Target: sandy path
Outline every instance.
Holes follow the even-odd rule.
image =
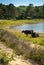
[[[39,65],[31,62],[32,61],[25,60],[21,58],[17,57],[15,57],[14,60],[13,60],[10,62],[8,63],[11,65]]]

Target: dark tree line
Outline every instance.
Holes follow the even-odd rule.
[[[44,4],[41,6],[33,6],[33,4],[29,4],[28,6],[22,6],[16,7],[12,4],[6,5],[0,3],[0,19],[26,19],[27,17],[27,19],[40,18],[44,18]]]

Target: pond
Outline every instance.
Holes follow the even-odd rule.
[[[19,26],[13,27],[13,29],[19,30],[23,31],[21,30],[34,30],[35,32],[44,33],[44,23],[38,23],[34,24],[23,24]]]

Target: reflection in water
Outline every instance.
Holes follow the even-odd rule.
[[[36,24],[24,24],[19,26],[13,27],[13,29],[20,30],[33,30],[37,32],[44,33],[44,23],[40,23]]]

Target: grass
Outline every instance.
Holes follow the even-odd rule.
[[[13,29],[10,29],[8,28],[9,26],[13,26],[13,25],[16,26],[16,25],[19,25],[24,23],[34,23],[35,20],[16,20],[16,21],[13,21],[13,20],[5,20],[5,21],[0,22],[1,24],[0,24],[0,28],[4,28],[4,31],[2,31],[3,33],[5,30],[7,30],[7,31],[4,36],[2,35],[2,38],[1,39],[2,39],[1,41],[5,42],[5,44],[7,44],[8,47],[13,48],[14,51],[17,54],[23,55],[26,59],[28,58],[28,59],[31,58],[32,60],[40,62],[41,65],[44,64],[44,49],[42,50],[41,49],[36,49],[36,47],[32,49],[29,50],[27,48],[26,49],[24,45],[22,46],[22,44],[18,42],[16,44],[15,43],[13,44],[12,39],[13,39],[12,37],[11,34],[14,34],[19,40],[24,40],[25,42],[28,41],[35,44],[43,45],[44,46],[44,34],[41,34],[39,33],[39,35],[40,37],[37,38],[32,38],[31,35],[26,36],[25,34],[18,30],[13,30]],[[7,59],[6,62],[8,62],[8,58],[7,57],[5,57],[5,55],[4,55],[4,59],[1,57],[3,60],[5,64],[5,59]],[[35,23],[38,22],[39,20],[36,21]],[[10,32],[11,34],[7,33],[7,32]],[[40,22],[44,20],[40,20]],[[6,29],[5,27],[7,27]],[[23,49],[24,47],[25,49]],[[28,21],[28,22],[27,22]],[[32,22],[31,21],[32,21]],[[1,32],[1,31],[0,31]],[[7,34],[6,34],[7,33]],[[8,34],[8,35],[7,35]],[[12,39],[11,39],[12,38]],[[27,44],[28,45],[28,44]],[[18,45],[18,46],[17,46]],[[2,55],[2,54],[1,55]]]
[[[0,42],[0,64],[4,65],[8,65],[9,61],[11,61],[13,57],[13,54],[12,49],[8,48],[5,44],[4,42]],[[10,49],[11,51],[12,52],[9,51]]]
[[[0,20],[0,28],[3,28],[7,30],[10,26],[15,26],[27,23],[29,24],[34,23],[44,22],[44,19],[35,19],[31,20]],[[13,32],[16,36],[18,39],[22,40],[29,41],[35,44],[37,44],[44,45],[44,33],[43,35],[41,34],[40,33],[40,37],[36,38],[32,38],[31,35],[26,36],[23,32],[22,34],[21,31],[17,31],[19,30],[15,31],[17,30],[13,31]],[[12,30],[10,31],[12,32]],[[9,28],[9,30],[10,30],[10,29]]]
[[[7,26],[13,26],[14,25],[15,26],[27,23],[29,24],[41,22],[44,22],[44,19],[35,19],[31,20],[0,20],[0,27],[4,28],[2,27]]]
[[[31,35],[26,36],[25,34],[20,31],[16,30],[17,31],[12,30],[8,30],[15,35],[16,35],[16,37],[20,40],[28,41],[31,42],[35,44],[43,45],[44,47],[44,34],[37,33],[39,34],[39,37],[35,38],[31,37]]]

